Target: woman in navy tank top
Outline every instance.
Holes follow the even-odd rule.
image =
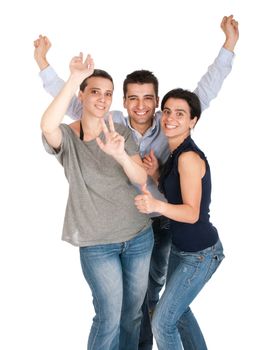
[[[159,176],[158,164],[155,159],[151,161],[150,168],[154,170],[154,178],[158,179],[159,187],[167,199],[167,203],[154,198],[143,185],[142,193],[135,198],[135,203],[139,211],[143,213],[157,212],[169,218],[172,237],[172,246],[169,263],[166,287],[153,315],[152,322],[153,333],[159,350],[189,349],[205,350],[207,347],[202,333],[195,317],[190,308],[191,303],[214,273],[224,257],[223,248],[216,229],[209,220],[209,207],[211,199],[211,180],[209,164],[204,154],[193,141],[191,137],[191,130],[195,125],[200,117],[201,111],[200,103],[197,95],[189,91],[181,89],[175,89],[168,92],[164,97],[161,104],[162,114],[161,126],[168,140],[171,153]],[[189,333],[185,339],[181,338],[177,326],[179,320],[179,327],[185,324]]]

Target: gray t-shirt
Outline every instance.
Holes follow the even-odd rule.
[[[62,131],[62,143],[59,151],[57,153],[46,141],[44,136],[43,139],[44,145],[47,152],[56,156],[58,160],[64,168],[65,174],[69,184],[69,193],[65,215],[62,239],[76,246],[87,246],[101,244],[122,242],[131,239],[150,224],[150,220],[147,215],[139,213],[134,204],[134,198],[138,193],[134,186],[131,184],[122,167],[110,156],[106,154],[100,149],[95,140],[87,141],[82,141],[67,124],[61,124],[60,127]],[[123,125],[115,124],[115,130],[125,137],[125,149],[128,155],[131,156],[138,153],[138,148],[133,139],[130,130]],[[105,140],[104,134],[100,133],[100,140]]]

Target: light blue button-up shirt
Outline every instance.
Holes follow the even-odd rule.
[[[143,158],[152,149],[160,164],[164,164],[166,161],[170,153],[167,139],[161,129],[160,121],[161,115],[161,111],[156,111],[153,121],[152,126],[142,135],[131,126],[129,116],[124,116],[122,111],[111,111],[114,122],[123,124],[131,129],[133,136],[139,147],[140,156]],[[220,90],[225,78],[226,78],[231,71],[234,57],[234,53],[222,47],[219,53],[212,65],[209,66],[207,71],[197,85],[197,87],[194,91],[200,99],[202,111],[209,107],[211,100],[215,98]],[[50,65],[39,73],[46,91],[53,96],[57,95],[64,85],[64,81],[59,77]],[[72,99],[67,111],[67,115],[76,120],[81,118],[82,112],[82,104],[75,95]],[[152,178],[148,177],[147,188],[155,198],[166,201],[162,193],[160,193]],[[152,213],[151,216],[158,216],[158,213]]]

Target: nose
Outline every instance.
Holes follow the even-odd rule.
[[[140,100],[137,101],[137,103],[136,107],[139,109],[143,109],[145,105],[144,101],[140,99]]]
[[[99,99],[98,100],[102,102],[105,102],[105,96],[102,92],[99,96]]]
[[[170,112],[166,117],[167,120],[174,120],[174,117],[173,112]]]

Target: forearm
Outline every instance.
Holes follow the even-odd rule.
[[[226,49],[232,52],[234,52],[234,49],[236,45],[236,40],[231,38],[227,38],[225,41],[224,45],[222,46]]]
[[[45,69],[49,66],[49,63],[45,57],[41,57],[41,58],[36,59],[37,64],[40,70],[41,71]]]
[[[233,52],[224,47],[220,50],[219,54],[214,61],[212,65],[209,66],[207,72],[203,76],[199,82],[196,89],[194,91],[198,96],[201,103],[201,107],[202,111],[209,107],[210,103],[218,94],[222,86],[225,79],[229,74],[231,72],[234,55]]]
[[[194,224],[199,218],[199,209],[198,209],[186,204],[172,204],[164,202],[159,200],[155,200],[155,212],[157,212],[166,217],[175,221],[183,222],[184,223]]]
[[[135,161],[124,151],[124,153],[120,156],[115,158],[117,162],[121,165],[125,173],[131,182],[136,184],[141,185],[145,184],[147,180],[147,175],[145,169],[139,164]]]
[[[39,75],[42,81],[44,89],[52,96],[55,97],[58,95],[64,86],[65,85],[65,81],[59,77],[53,68],[49,64],[47,67],[40,71]],[[69,117],[75,120],[77,120],[81,118],[82,112],[82,105],[80,101],[77,97],[78,96],[74,95],[71,100],[67,110],[66,113]]]
[[[44,113],[41,122],[41,128],[43,132],[48,134],[54,132],[56,128],[60,125],[66,113],[69,104],[76,91],[79,86],[79,82],[74,78],[71,75],[60,92],[54,99]]]

